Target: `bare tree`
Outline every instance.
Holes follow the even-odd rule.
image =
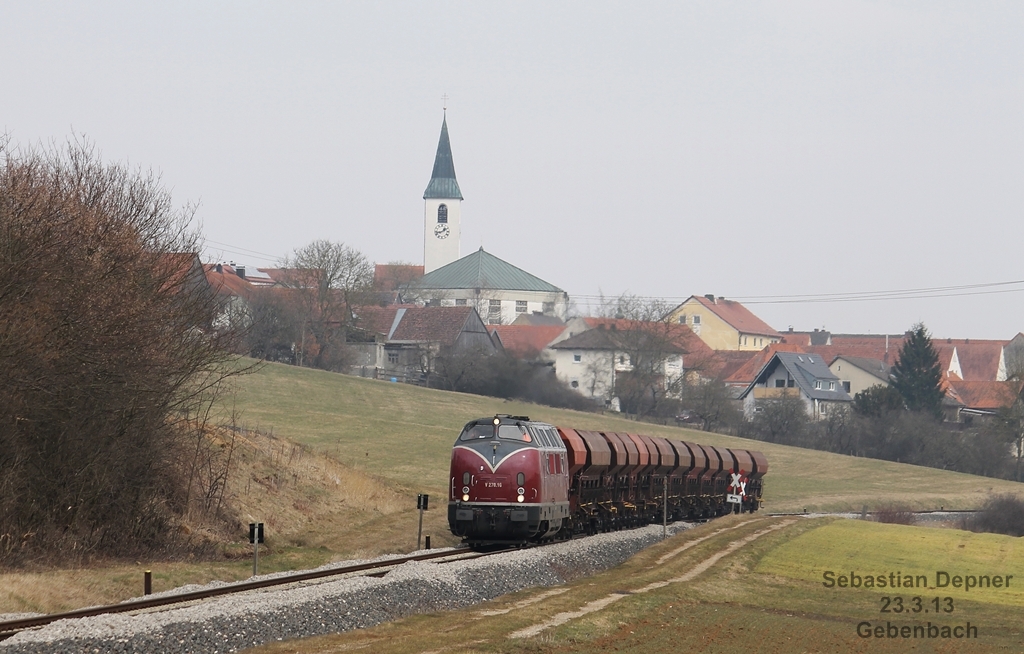
[[[0,490],[0,557],[45,551],[53,555],[81,556],[93,552],[127,552],[164,542],[167,525],[186,494],[179,467],[188,457],[183,434],[192,429],[200,406],[211,401],[221,380],[237,371],[230,365],[233,333],[212,328],[219,307],[195,253],[201,249],[190,206],[177,210],[156,175],[102,163],[90,145],[71,144],[60,151],[0,150]]]
[[[312,359],[309,363],[315,368],[340,368],[347,331],[353,324],[353,307],[373,302],[373,266],[361,252],[345,244],[320,239],[296,250],[284,264],[291,272],[289,284],[295,287],[300,299],[302,322],[302,355],[310,354]],[[304,340],[307,334],[311,337],[309,341]]]
[[[616,347],[613,364],[616,368],[615,389],[624,409],[640,417],[661,412],[663,405],[671,406],[681,395],[685,380],[684,364],[690,348],[687,344],[687,336],[691,334],[686,326],[671,323],[667,317],[669,307],[659,300],[648,300],[627,294],[606,303],[603,312],[613,320],[608,323],[609,337]]]

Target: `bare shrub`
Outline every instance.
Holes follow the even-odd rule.
[[[97,555],[123,555],[167,546],[173,520],[188,502],[189,490],[183,486],[180,465],[195,458],[185,447],[189,431],[225,377],[238,371],[228,363],[232,333],[211,330],[218,306],[198,260],[199,234],[192,229],[193,209],[175,209],[156,175],[103,163],[89,145],[77,144],[46,152],[5,149],[0,142],[0,561],[15,562],[37,558],[77,560]]]
[[[911,525],[916,522],[916,517],[912,510],[907,506],[898,504],[889,504],[881,507],[873,513],[874,521],[881,523]]]
[[[1003,534],[1018,537],[1024,536],[1024,499],[1012,494],[1004,494],[990,497],[979,512],[963,521],[962,527],[973,532],[992,533]]]

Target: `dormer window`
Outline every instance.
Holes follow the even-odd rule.
[[[446,204],[439,204],[437,212],[437,221],[439,224],[448,222],[448,208]]]

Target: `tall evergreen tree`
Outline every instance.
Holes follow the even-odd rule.
[[[937,353],[926,328],[921,322],[912,327],[907,339],[900,349],[899,360],[892,368],[892,386],[900,393],[907,408],[912,411],[927,412],[941,418],[941,404],[944,394],[942,387],[942,372]]]

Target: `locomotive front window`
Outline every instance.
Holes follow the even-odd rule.
[[[460,441],[466,441],[479,439],[492,438],[494,434],[494,429],[493,425],[488,423],[489,424],[480,424],[468,425],[464,430],[460,437]]]
[[[509,424],[503,424],[498,426],[498,436],[504,439],[519,440],[529,442],[533,440],[525,426]]]

